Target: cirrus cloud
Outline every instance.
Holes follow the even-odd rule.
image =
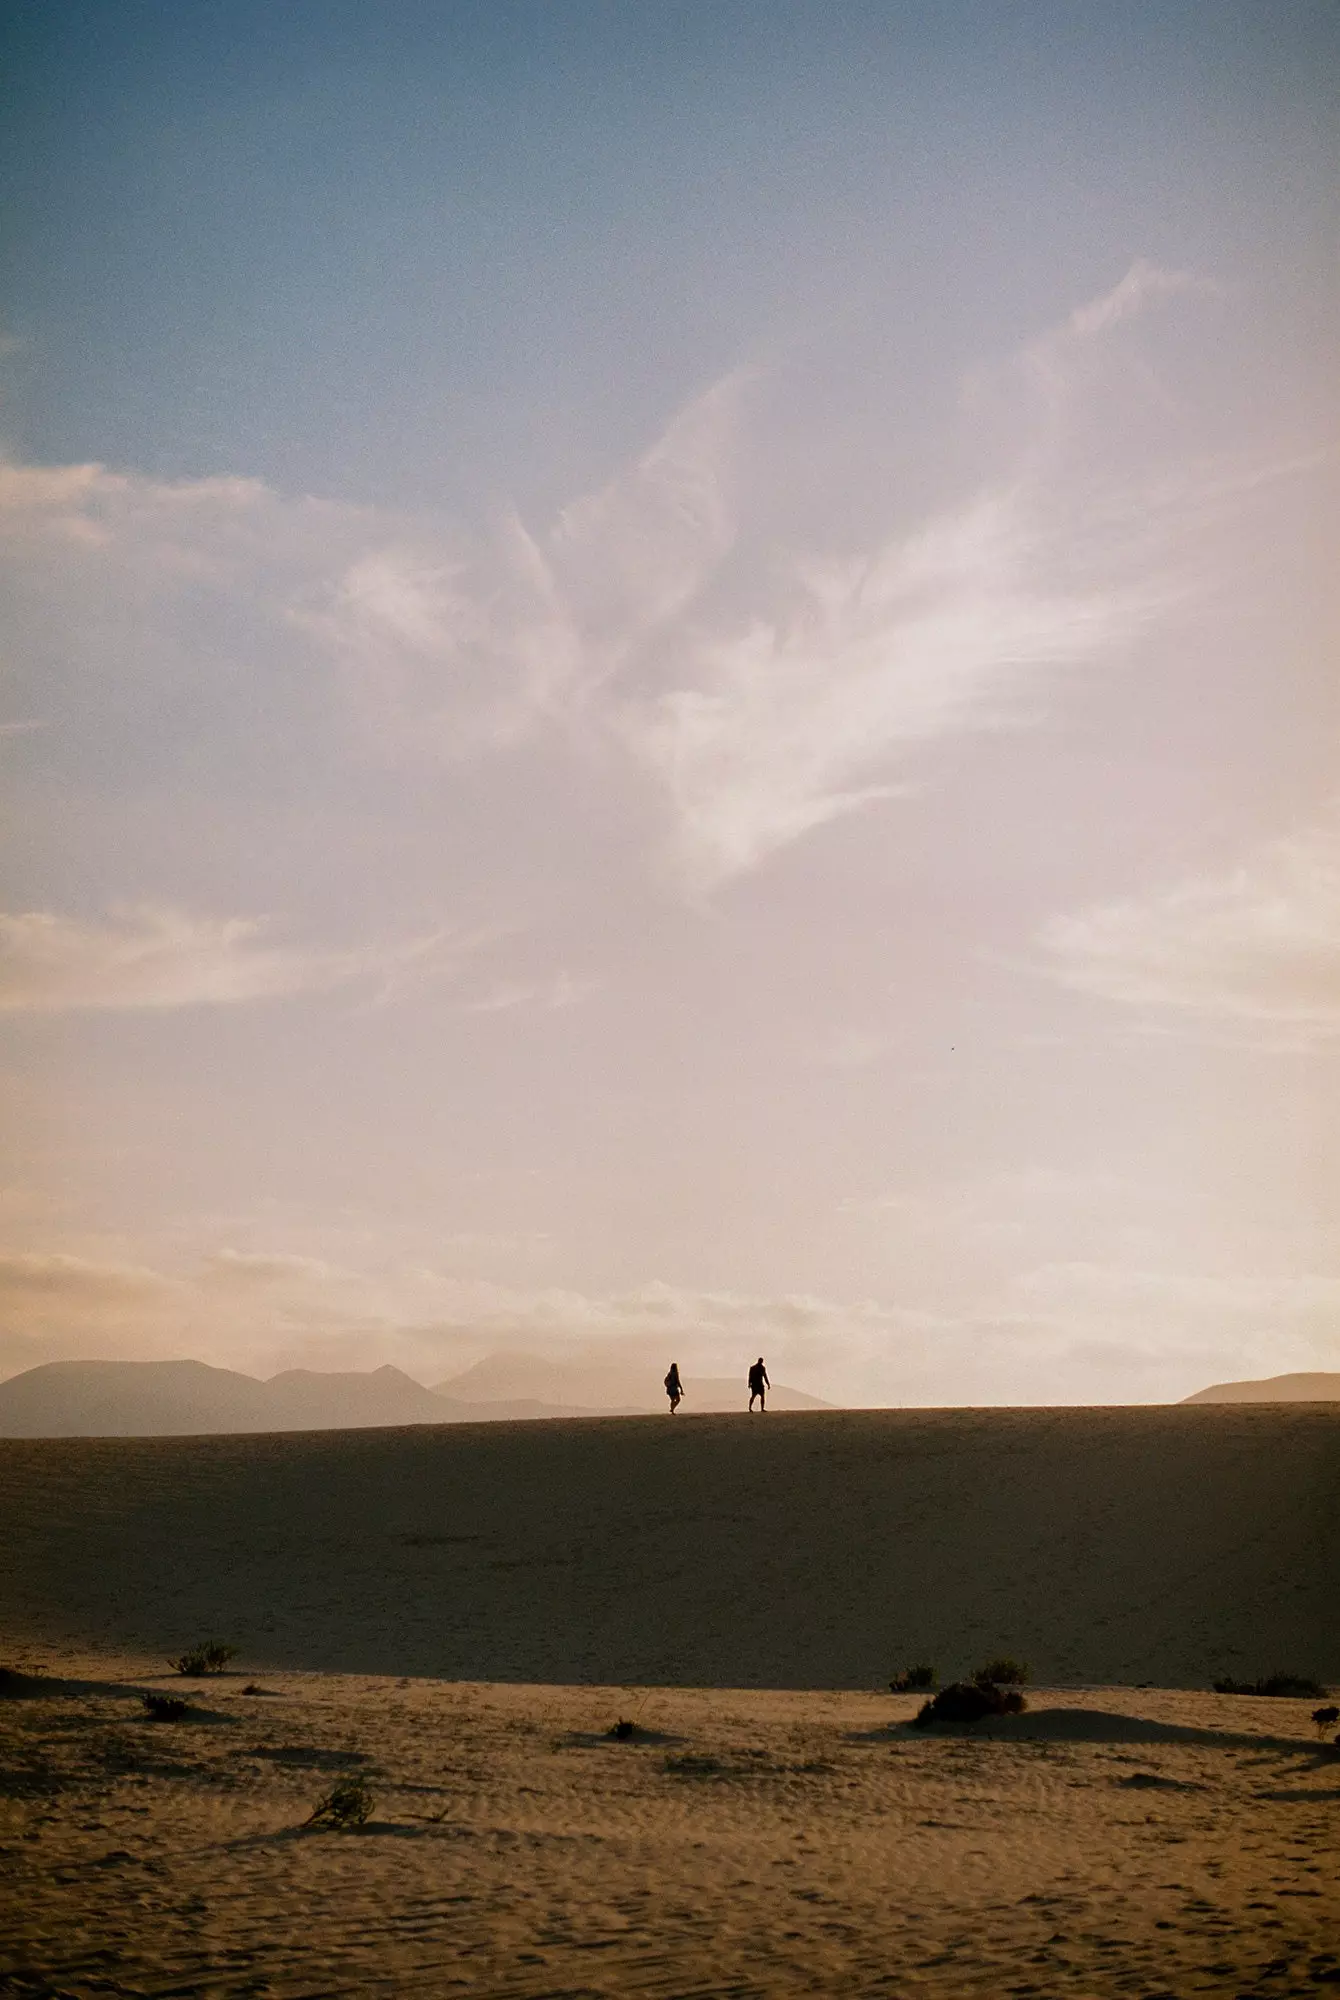
[[[268,943],[266,921],[254,918],[212,918],[169,909],[140,906],[121,908],[102,921],[83,921],[47,911],[0,913],[0,1011],[120,1010],[220,1006],[274,999],[361,982],[375,982],[381,997],[388,997],[402,981],[449,957],[453,941],[442,931],[386,947],[336,950]]]
[[[1313,824],[1261,846],[1228,871],[1190,879],[1141,897],[1118,900],[1051,919],[1039,939],[1055,976],[1074,989],[1142,1012],[1152,1020],[1178,1018],[1233,1027],[1280,1047],[1306,1047],[1340,1033],[1340,809],[1337,802]]]

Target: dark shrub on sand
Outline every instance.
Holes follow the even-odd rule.
[[[894,1693],[906,1693],[934,1689],[937,1679],[936,1669],[927,1663],[908,1667],[889,1682],[890,1691]]]
[[[169,1662],[176,1672],[187,1677],[203,1677],[224,1673],[228,1663],[236,1654],[236,1648],[216,1641],[200,1643]]]
[[[923,1705],[914,1720],[916,1726],[927,1727],[943,1723],[973,1723],[989,1718],[1021,1713],[1026,1706],[1025,1698],[1017,1688],[974,1681],[953,1683],[941,1690]]]
[[[320,1800],[303,1826],[328,1826],[340,1830],[349,1830],[364,1825],[370,1817],[374,1802],[363,1776],[342,1779]]]
[[[972,1676],[973,1684],[983,1688],[998,1687],[1019,1687],[1025,1685],[1029,1678],[1029,1671],[1026,1665],[1007,1657],[1000,1657],[989,1661],[975,1670]]]
[[[150,1692],[145,1692],[142,1697],[143,1704],[150,1718],[156,1721],[171,1721],[183,1719],[190,1713],[188,1703],[179,1697]]]

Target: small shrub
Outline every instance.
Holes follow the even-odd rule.
[[[340,1830],[346,1830],[364,1825],[370,1817],[373,1806],[373,1798],[362,1775],[340,1780],[318,1803],[305,1822],[304,1826],[323,1825]]]
[[[994,1717],[1021,1713],[1026,1705],[1025,1698],[1016,1687],[974,1681],[950,1684],[924,1703],[914,1719],[915,1726],[928,1727],[941,1723],[970,1723]]]
[[[1029,1678],[1029,1671],[1026,1665],[1007,1657],[1000,1657],[990,1661],[975,1670],[972,1676],[973,1684],[980,1688],[999,1687],[1020,1687],[1026,1684]]]
[[[891,1692],[900,1694],[934,1689],[937,1681],[936,1669],[932,1665],[922,1664],[910,1666],[891,1680],[889,1684]]]
[[[1325,1737],[1326,1730],[1340,1723],[1340,1707],[1330,1705],[1317,1708],[1312,1713],[1312,1720],[1317,1729],[1318,1737]]]
[[[238,1649],[216,1641],[203,1643],[189,1649],[177,1658],[169,1660],[169,1664],[180,1674],[187,1677],[202,1677],[222,1674]]]
[[[1290,1697],[1303,1698],[1326,1695],[1327,1689],[1311,1677],[1279,1672],[1250,1682],[1226,1678],[1213,1681],[1213,1691],[1223,1694],[1274,1697]]]
[[[175,1696],[145,1692],[140,1697],[144,1710],[151,1720],[178,1720],[187,1713],[189,1705],[187,1701]]]
[[[179,1697],[152,1692],[147,1692],[142,1695],[143,1704],[150,1718],[156,1721],[174,1721],[183,1719],[190,1712],[188,1703]]]
[[[609,1738],[620,1741],[627,1741],[633,1737],[636,1725],[632,1720],[619,1718],[607,1732]]]

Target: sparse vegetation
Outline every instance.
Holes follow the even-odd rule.
[[[606,1733],[613,1740],[624,1741],[631,1739],[634,1734],[636,1726],[634,1721],[624,1718],[619,1718]]]
[[[971,1677],[973,1684],[981,1688],[1023,1687],[1029,1679],[1029,1670],[1027,1666],[1009,1657],[998,1657],[977,1668]]]
[[[203,1677],[221,1674],[226,1670],[228,1663],[236,1654],[237,1648],[211,1640],[190,1648],[178,1657],[168,1661],[174,1670],[185,1677]]]
[[[914,1720],[915,1726],[926,1727],[941,1723],[969,1723],[1022,1712],[1026,1706],[1025,1698],[1017,1687],[974,1681],[951,1683],[923,1704]]]
[[[360,1775],[340,1780],[317,1804],[303,1826],[327,1826],[341,1831],[363,1826],[371,1816],[374,1801],[365,1779]]]
[[[1326,1731],[1340,1723],[1340,1707],[1330,1705],[1317,1708],[1312,1713],[1312,1720],[1317,1729],[1318,1736],[1324,1738]]]
[[[889,1681],[890,1691],[897,1694],[933,1690],[938,1682],[936,1670],[932,1665],[920,1664],[908,1667]]]
[[[1213,1681],[1213,1688],[1216,1693],[1235,1695],[1306,1698],[1326,1695],[1327,1689],[1312,1677],[1282,1672],[1277,1672],[1252,1682],[1242,1681],[1227,1677]]]
[[[152,1721],[174,1721],[184,1719],[190,1712],[188,1703],[179,1697],[148,1691],[142,1695],[143,1705]]]
[[[924,1703],[914,1719],[917,1726],[926,1727],[941,1723],[971,1723],[990,1718],[1021,1713],[1027,1705],[1021,1690],[1028,1677],[1028,1667],[1008,1657],[998,1657],[977,1668],[969,1680],[950,1684]]]

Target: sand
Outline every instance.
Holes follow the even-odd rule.
[[[1027,1660],[1040,1681],[1203,1686],[1223,1673],[1249,1679],[1280,1666],[1340,1680],[1340,1619],[1335,1528],[1340,1491],[1340,1405],[1093,1410],[860,1412],[606,1419],[192,1439],[0,1440],[0,1636],[97,1645],[158,1656],[208,1633],[233,1641],[256,1666],[497,1681],[793,1688],[880,1688],[898,1666],[925,1658],[949,1676],[1001,1651]]]
[[[1333,1865],[1340,1754],[1318,1745],[1303,1703],[1129,1690],[1034,1691],[1035,1711],[989,1732],[926,1738],[907,1728],[911,1699],[854,1694],[510,1687],[332,1676],[265,1675],[265,1695],[244,1695],[241,1675],[192,1688],[199,1720],[151,1723],[135,1690],[166,1686],[150,1662],[52,1659],[67,1685],[0,1700],[4,1790],[0,1859],[9,1911],[0,1946],[0,1990],[12,1995],[733,1995],[1296,1995],[1340,1984],[1340,1902]],[[350,1834],[302,1827],[317,1800],[349,1772],[363,1772],[374,1797],[368,1825]],[[641,1733],[626,1743],[604,1736],[614,1719],[636,1714]]]
[[[629,1420],[226,1439],[15,1442],[0,1446],[0,1659],[21,1674],[0,1687],[0,1993],[7,1995],[783,1995],[1298,1995],[1340,1986],[1340,1902],[1334,1867],[1340,1752],[1317,1738],[1307,1701],[1212,1695],[1208,1674],[1294,1668],[1337,1680],[1333,1535],[1340,1411],[1213,1407],[1133,1411],[853,1413],[768,1419]],[[909,1727],[917,1698],[879,1692],[891,1669],[926,1655],[947,1674],[1003,1649],[1033,1662],[1029,1712],[1011,1721],[929,1737]],[[374,1795],[368,1825],[347,1834],[302,1825],[323,1792],[361,1772]],[[168,1673],[163,1654],[211,1634],[241,1646],[235,1672],[189,1684]],[[151,1721],[142,1691],[187,1694],[190,1718]],[[629,1742],[605,1734],[621,1715],[639,1726]]]

